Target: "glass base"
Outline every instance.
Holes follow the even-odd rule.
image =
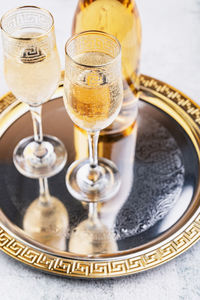
[[[51,136],[43,136],[43,142],[40,144],[34,141],[34,137],[29,137],[25,138],[18,143],[14,150],[13,155],[13,161],[18,171],[23,175],[27,177],[32,178],[50,177],[55,175],[60,172],[66,163],[67,157],[67,153],[64,144],[60,140],[55,137]]]
[[[79,200],[87,202],[96,202],[105,201],[115,196],[119,190],[121,182],[119,172],[117,168],[113,162],[109,160],[101,157],[98,161],[98,166],[94,169],[90,167],[88,158],[87,160],[74,161],[68,169],[66,176],[66,184],[69,191],[73,197]]]

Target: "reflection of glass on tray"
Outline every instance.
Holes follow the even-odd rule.
[[[44,245],[49,246],[55,248],[59,250],[66,250],[66,239],[68,234],[69,226],[69,217],[66,209],[62,202],[58,199],[50,195],[48,186],[48,182],[46,178],[39,178],[39,190],[40,192],[38,198],[34,200],[26,210],[23,220],[23,229],[30,237]]]
[[[110,253],[117,252],[117,243],[114,234],[110,231],[108,227],[103,224],[98,216],[97,203],[88,203],[89,209],[88,218],[80,223],[75,227],[71,233],[69,240],[69,251],[73,253],[88,255],[96,255],[106,253]]]

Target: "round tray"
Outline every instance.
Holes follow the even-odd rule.
[[[199,207],[200,199],[199,191],[200,141],[200,109],[192,100],[174,88],[160,81],[141,74],[140,80],[141,84],[139,115],[137,122],[119,135],[101,135],[99,143],[99,156],[110,158],[116,163],[120,171],[122,180],[121,189],[116,197],[107,202],[98,204],[96,208],[98,216],[92,221],[88,217],[88,205],[73,199],[68,192],[65,185],[65,176],[67,168],[73,160],[83,158],[88,155],[87,140],[85,133],[74,127],[67,114],[62,102],[62,87],[59,88],[53,99],[43,106],[43,121],[45,134],[55,135],[63,141],[68,152],[68,161],[64,170],[48,180],[50,194],[58,199],[63,211],[54,223],[46,224],[44,214],[39,228],[33,228],[32,233],[27,232],[24,219],[34,200],[39,196],[39,181],[26,178],[19,174],[13,165],[12,158],[13,149],[19,140],[32,134],[32,122],[26,106],[18,102],[10,92],[0,100],[0,170],[0,249],[17,260],[35,268],[55,274],[72,277],[93,278],[102,278],[128,275],[155,267],[175,257],[186,250],[200,238],[200,211]]]

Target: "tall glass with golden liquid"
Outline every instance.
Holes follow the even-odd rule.
[[[32,116],[33,122],[34,136],[27,137],[20,141],[15,148],[13,155],[13,160],[15,165],[19,172],[28,177],[32,178],[49,177],[58,173],[65,165],[67,156],[65,148],[62,142],[55,137],[51,136],[43,136],[41,114],[42,108],[42,104],[50,99],[57,87],[60,79],[60,62],[56,44],[54,28],[54,19],[50,12],[44,9],[34,6],[23,6],[11,10],[4,14],[0,23],[2,34],[4,61],[4,70],[5,78],[9,88],[19,101],[28,104]]]
[[[83,201],[102,201],[114,196],[119,189],[120,183],[120,177],[116,166],[109,160],[102,158],[98,160],[97,147],[99,132],[111,124],[117,116],[121,107],[123,96],[123,91],[121,71],[121,50],[119,42],[115,37],[100,31],[85,31],[72,37],[67,43],[65,48],[66,56],[66,60],[64,86],[64,101],[67,112],[74,123],[88,132],[89,159],[84,159],[80,161],[75,161],[68,169],[66,180],[69,192],[76,198]]]
[[[138,101],[139,79],[139,67],[141,44],[141,26],[140,19],[135,1],[136,0],[79,0],[75,14],[73,24],[72,32],[77,33],[86,30],[101,30],[115,36],[120,42],[122,49],[122,60],[123,82],[124,93],[123,104],[120,113],[112,124],[103,131],[105,133],[115,133],[123,131],[131,125],[136,119],[138,111]]]

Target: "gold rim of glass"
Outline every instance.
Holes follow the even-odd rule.
[[[89,30],[87,31],[83,31],[79,33],[72,35],[67,41],[65,45],[65,53],[66,55],[73,63],[82,67],[91,68],[98,68],[113,64],[121,55],[121,45],[118,39],[114,36],[103,31],[95,30]],[[80,63],[77,61],[69,54],[67,49],[69,45],[73,40],[82,35],[91,34],[96,34],[94,33],[109,37],[110,38],[117,44],[118,48],[118,52],[116,56],[110,61],[106,63],[99,65],[94,65],[96,66],[84,64]]]
[[[8,10],[1,18],[0,21],[0,27],[3,32],[9,37],[13,39],[20,40],[31,40],[40,38],[47,35],[50,31],[51,32],[54,27],[54,18],[52,14],[46,9],[38,7],[39,6],[30,5],[29,5],[22,6]],[[26,8],[31,8],[44,11],[45,12],[50,16],[51,20],[51,24],[49,28],[45,31],[45,33],[40,34],[36,36],[30,37],[17,37],[13,35],[6,31],[4,27],[3,26],[3,21],[7,16],[8,18],[9,14],[20,9],[28,9]]]

